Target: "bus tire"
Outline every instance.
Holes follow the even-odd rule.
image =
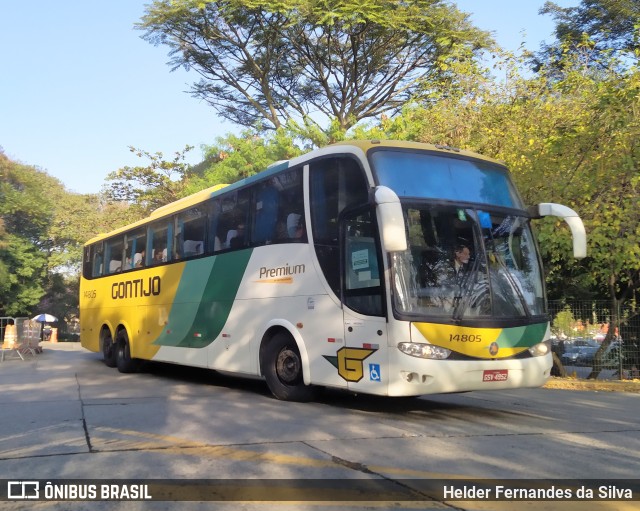
[[[117,361],[117,348],[113,340],[110,330],[104,329],[102,335],[102,349],[103,359],[106,366],[111,368],[116,367]]]
[[[314,395],[314,388],[304,384],[303,377],[302,360],[296,342],[287,332],[281,331],[274,335],[266,346],[262,362],[262,373],[272,394],[278,399],[288,401],[295,401],[302,402],[311,400]]]
[[[117,346],[117,367],[120,373],[132,373],[137,371],[139,366],[139,360],[131,357],[130,350],[130,344],[126,330],[122,329],[118,335]]]

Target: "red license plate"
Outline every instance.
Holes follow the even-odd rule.
[[[483,382],[502,382],[508,380],[508,370],[485,370],[483,373]]]

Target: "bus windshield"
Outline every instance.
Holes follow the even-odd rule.
[[[374,151],[371,155],[371,161],[379,183],[392,189],[400,197],[415,197],[462,202],[476,203],[523,209],[521,201],[510,179],[506,168],[491,163],[478,160],[436,155],[422,151],[385,150]]]
[[[545,311],[542,274],[528,219],[520,216],[475,209],[424,204],[410,204],[404,206],[408,232],[409,250],[392,254],[394,273],[394,305],[400,314],[420,317],[438,315],[457,320],[479,317],[526,317],[543,315]]]

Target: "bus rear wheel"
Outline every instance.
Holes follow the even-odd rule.
[[[117,368],[122,373],[132,373],[137,371],[139,366],[139,360],[131,357],[129,339],[125,330],[121,330],[117,339]]]
[[[113,341],[111,333],[108,329],[104,329],[102,336],[102,348],[103,358],[104,362],[107,367],[116,367],[117,361],[117,350],[116,346]]]
[[[313,387],[305,385],[303,379],[302,360],[297,346],[293,338],[287,332],[278,332],[266,345],[262,362],[262,373],[272,394],[278,399],[282,400],[303,402],[311,400],[315,393]]]

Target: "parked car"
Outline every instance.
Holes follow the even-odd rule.
[[[570,366],[577,365],[577,361],[580,353],[580,346],[572,346],[567,348],[560,358],[563,365]]]
[[[578,356],[575,365],[582,366],[592,366],[594,361],[595,353],[601,348],[598,346],[581,346],[577,348],[579,349]]]
[[[596,340],[588,338],[584,338],[580,337],[579,338],[575,338],[568,341],[574,346],[585,346],[598,347],[601,345]]]
[[[577,346],[573,346],[567,349],[561,356],[562,365],[575,366],[592,366],[596,352],[600,349],[599,345],[594,346],[590,345],[579,345]]]

